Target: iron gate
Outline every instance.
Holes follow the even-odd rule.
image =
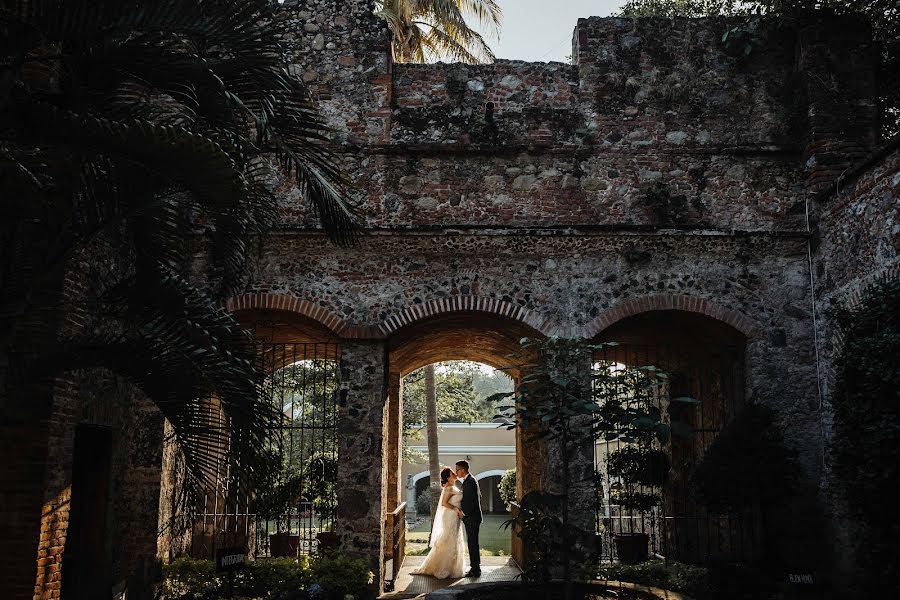
[[[337,433],[340,348],[336,343],[299,343],[275,341],[275,326],[264,327],[257,324],[258,364],[266,376],[259,392],[273,404],[282,417],[269,429],[268,448],[279,467],[265,490],[257,490],[256,496],[225,502],[227,494],[220,490],[208,492],[195,522],[190,540],[190,554],[197,558],[213,558],[216,549],[223,547],[247,547],[250,554],[260,557],[286,553],[292,555],[314,553],[319,541],[319,534],[333,531],[336,511]]]
[[[640,403],[645,410],[656,412],[672,433],[667,441],[624,441],[625,431],[595,445],[596,493],[596,520],[602,545],[601,559],[608,562],[620,560],[614,538],[633,533],[646,534],[651,555],[687,563],[704,564],[712,560],[747,561],[758,553],[757,518],[754,513],[712,514],[695,500],[691,484],[691,474],[716,436],[744,405],[744,366],[743,349],[737,346],[621,344],[602,348],[595,355],[595,367],[623,374],[632,367],[654,366],[668,375],[657,391],[634,397],[630,387],[622,383],[621,392],[623,402]],[[645,470],[636,477],[627,475],[633,473],[640,464]]]

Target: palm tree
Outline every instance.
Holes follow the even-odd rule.
[[[466,19],[475,19],[493,33],[499,33],[503,13],[495,0],[376,0],[376,14],[386,21],[393,34],[393,55],[396,62],[428,62],[444,58],[473,64],[494,62],[495,56],[481,35],[470,26]]]
[[[227,459],[242,476],[260,471],[266,456],[263,451],[265,425],[280,417],[256,392],[260,377],[253,363],[254,343],[214,298],[241,285],[252,240],[272,228],[276,213],[276,199],[266,183],[277,165],[296,181],[320,217],[323,228],[338,242],[351,241],[354,210],[345,178],[325,144],[328,132],[302,81],[287,74],[282,26],[270,0],[0,0],[0,321],[0,406],[6,422],[29,422],[29,390],[70,369],[106,368],[128,379],[156,403],[173,428],[187,464],[190,489],[198,491],[215,484],[217,466]],[[205,292],[188,281],[188,259],[200,238],[211,253]],[[82,314],[87,324],[70,332],[60,327],[62,316]],[[72,280],[85,284],[83,294],[65,285]],[[228,428],[216,427],[220,418],[228,419]]]
[[[426,414],[426,429],[430,477],[431,503],[432,530],[441,491],[439,485],[441,468],[439,454],[437,406],[434,363],[424,367],[424,379]]]

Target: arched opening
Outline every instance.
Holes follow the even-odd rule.
[[[604,537],[604,559],[617,560],[616,538],[631,534],[646,536],[649,553],[684,562],[707,563],[712,560],[744,561],[757,553],[755,516],[751,514],[712,515],[693,498],[691,476],[715,437],[745,404],[744,375],[746,337],[731,326],[704,315],[673,310],[663,310],[638,314],[619,321],[598,335],[595,341],[616,343],[602,346],[595,354],[595,366],[616,374],[630,367],[654,366],[667,374],[664,386],[644,399],[670,429],[671,435],[665,440],[654,439],[643,442],[614,437],[597,443],[595,457],[598,480],[596,512]]]
[[[447,374],[459,374],[459,370],[474,372],[476,379],[506,379],[501,391],[513,392],[518,374],[516,366],[522,361],[509,356],[521,351],[519,343],[523,337],[536,337],[542,335],[529,326],[510,318],[478,312],[442,314],[418,321],[399,330],[388,340],[390,376],[398,381],[396,397],[390,400],[401,405],[417,381],[419,370],[426,365],[436,364],[436,379],[443,368]],[[540,478],[540,461],[532,456],[537,450],[523,446],[518,430],[511,430],[494,420],[496,406],[484,406],[479,414],[447,416],[439,427],[440,463],[452,466],[458,459],[470,462],[472,476],[486,472],[486,479],[479,482],[485,519],[480,535],[483,551],[499,556],[516,555],[516,545],[511,532],[500,528],[505,510],[497,489],[500,475],[510,469],[520,469],[523,463],[531,465],[528,470],[531,477],[517,483],[519,495]],[[427,530],[415,513],[415,501],[427,488],[427,442],[423,435],[420,440],[408,440],[408,446],[420,454],[419,462],[409,465],[401,463],[402,450],[396,450],[397,462],[389,449],[389,483],[392,468],[404,474],[396,479],[404,484],[397,496],[407,501],[411,527],[408,539],[414,554],[416,534]],[[390,424],[391,429],[407,429],[399,419],[397,425]],[[394,486],[389,484],[389,493],[393,494]]]
[[[266,476],[267,485],[253,493],[229,493],[223,489],[210,490],[197,514],[188,538],[183,545],[193,557],[212,558],[219,547],[245,546],[255,556],[292,556],[315,552],[319,533],[332,531],[335,523],[338,456],[337,436],[340,342],[332,331],[309,317],[285,311],[252,309],[235,313],[240,326],[253,332],[256,343],[258,366],[265,376],[259,389],[264,401],[272,404],[274,420],[267,429],[266,447],[271,456],[272,472]],[[216,399],[212,398],[208,404],[208,421],[224,428],[228,425]],[[172,518],[178,517],[178,482],[173,480],[171,488]],[[220,482],[227,479],[227,466],[223,460],[218,466]],[[165,469],[176,478],[178,468]]]
[[[504,419],[498,417],[498,405],[485,400],[494,393],[512,393],[515,385],[509,376],[484,364],[467,361],[446,361],[434,364],[435,379],[438,455],[439,465],[454,467],[457,460],[465,460],[470,463],[471,474],[478,482],[484,519],[481,529],[480,544],[482,552],[489,556],[509,556],[511,552],[511,535],[502,527],[505,511],[499,497],[499,475],[515,467],[515,432],[503,426]],[[431,498],[428,447],[423,367],[403,377],[403,478],[407,483],[408,522],[407,551],[414,556],[425,550],[431,528]]]

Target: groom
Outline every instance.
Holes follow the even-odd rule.
[[[456,474],[460,481],[463,493],[461,505],[462,517],[466,532],[470,562],[470,569],[464,577],[480,577],[481,573],[480,566],[479,531],[482,522],[481,499],[480,489],[477,480],[469,474],[469,462],[462,460],[456,463]]]

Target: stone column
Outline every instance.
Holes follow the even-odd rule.
[[[384,530],[384,450],[385,428],[384,410],[387,396],[386,353],[384,343],[379,341],[350,341],[342,343],[340,365],[341,381],[340,386],[338,428],[339,456],[337,480],[337,516],[335,527],[340,551],[345,554],[366,557],[375,576],[375,588],[380,590],[384,580],[382,555]]]
[[[568,511],[569,523],[590,534],[594,533],[596,526],[594,463],[594,444],[590,435],[593,418],[589,415],[573,417],[570,426],[571,433],[569,445],[568,472]],[[579,347],[574,339],[571,343],[561,344],[559,354],[548,356],[552,376],[568,379],[578,389],[574,393],[585,400],[590,397],[592,351]],[[562,493],[564,484],[563,440],[550,438],[547,442],[547,492]]]

